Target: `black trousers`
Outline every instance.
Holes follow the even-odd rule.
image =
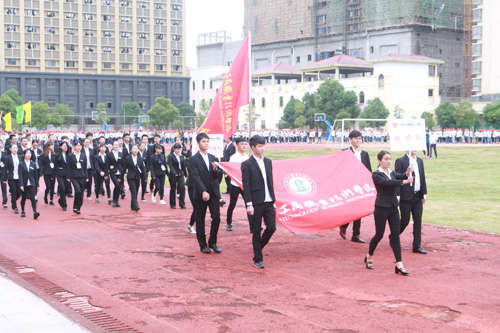
[[[192,226],[194,225],[196,220],[195,211],[196,211],[195,207],[194,194],[194,190],[192,186],[188,186],[188,195],[193,208],[193,210],[190,217],[190,226]]]
[[[72,195],[72,190],[71,181],[69,181],[66,179],[65,178],[65,183],[66,195],[69,196],[67,195]]]
[[[92,184],[95,173],[93,169],[88,169],[88,179],[86,183],[85,184],[85,188],[87,196],[87,198],[91,196],[92,190]]]
[[[22,190],[21,207],[21,211],[24,212],[25,204],[26,200],[28,199],[30,200],[33,212],[37,212],[37,200],[35,199],[37,191],[37,187],[35,186],[25,186],[23,192]]]
[[[237,202],[239,195],[241,195],[243,199],[243,192],[239,186],[235,186],[231,184],[229,188],[228,188],[230,195],[230,202],[228,206],[227,213],[227,223],[228,225],[232,225],[232,218],[234,209],[237,203]],[[251,220],[249,215],[247,213],[247,217],[249,222],[250,231],[251,229]],[[246,208],[246,204],[245,202],[245,206]]]
[[[252,241],[254,256],[253,260],[257,263],[263,261],[263,257],[262,250],[268,243],[276,229],[275,216],[275,209],[272,203],[264,203],[262,204],[254,205],[254,214],[250,217],[250,221],[252,228]],[[262,234],[262,219],[266,227],[265,231]]]
[[[154,189],[155,183],[156,182],[151,181],[150,182],[150,191],[152,194]]]
[[[59,205],[63,208],[67,208],[67,203],[66,198],[68,191],[66,187],[68,186],[70,187],[72,186],[68,184],[66,177],[57,175],[56,177],[58,184],[58,194],[59,198],[58,201]]]
[[[86,183],[86,182],[85,178],[71,178],[71,183],[73,184],[74,190],[74,198],[73,209],[80,210],[82,206]]]
[[[401,249],[400,240],[401,224],[397,207],[392,207],[388,208],[375,206],[374,216],[375,220],[376,234],[371,240],[369,246],[369,254],[372,256],[378,244],[383,237],[385,230],[385,225],[388,220],[391,233],[389,237],[390,239],[390,244],[397,262],[401,261]]]
[[[229,176],[225,176],[226,188],[228,189],[226,190],[229,194],[230,193],[230,189],[232,185],[231,182],[231,178]]]
[[[53,201],[55,185],[55,176],[51,175],[44,175],[45,190],[44,197],[46,200],[49,194],[50,196],[50,201]]]
[[[138,194],[138,190],[140,181],[140,179],[133,179],[127,178],[127,180],[129,188],[131,195],[131,209],[134,210],[138,209],[139,207],[137,199]]]
[[[170,204],[171,208],[176,206],[176,195],[178,192],[179,196],[179,204],[180,208],[185,206],[185,183],[184,176],[182,176],[182,175],[177,177],[173,176],[169,177],[170,183],[170,191],[169,196]]]
[[[6,180],[5,181],[4,176],[0,175],[0,183],[2,195],[2,204],[6,204],[8,200],[8,196]]]
[[[19,187],[19,180],[10,179],[12,180],[8,180],[9,187],[9,191],[11,195],[11,205],[12,209],[16,209],[17,207],[17,201],[21,195],[21,191]]]
[[[413,250],[420,248],[421,244],[422,217],[423,211],[423,205],[422,200],[419,195],[415,195],[412,201],[400,201],[401,223],[401,233],[403,233],[405,229],[408,225],[410,221],[410,213],[414,221],[413,227]]]
[[[144,200],[144,197],[146,193],[147,189],[147,184],[148,178],[147,174],[142,177],[141,178],[140,182],[141,192],[141,199]]]
[[[437,159],[438,156],[436,148],[436,144],[431,144],[430,147],[429,155],[432,159],[432,150],[434,150],[434,154]]]
[[[122,191],[121,186],[122,182],[121,181],[123,177],[122,175],[112,175],[114,174],[110,175],[111,181],[112,181],[114,185],[113,194],[113,202],[117,204],[119,200],[120,195]]]
[[[195,212],[196,228],[198,242],[201,249],[207,246],[205,231],[205,219],[206,215],[207,207],[209,208],[212,222],[211,220],[210,234],[208,242],[208,246],[211,246],[217,244],[217,236],[220,223],[220,212],[219,199],[211,194],[210,200],[206,201],[201,200],[201,194],[200,198],[196,198],[194,208]]]
[[[102,192],[103,193],[103,186],[105,183],[106,189],[106,194],[109,200],[110,196],[111,198],[110,181],[110,177],[108,176],[104,177],[98,174],[97,174],[95,178],[95,191],[96,199],[98,199]]]
[[[154,193],[152,193],[156,196],[159,193],[160,200],[163,200],[164,196],[165,178],[166,178],[165,175],[160,175],[155,178],[155,184]]]
[[[352,222],[353,224],[353,237],[357,237],[360,235],[360,231],[361,219],[359,219]],[[346,223],[348,224],[345,224],[340,227],[344,232],[345,233],[350,223]]]
[[[120,178],[120,194],[123,196],[125,196],[125,177],[123,176],[121,177]]]

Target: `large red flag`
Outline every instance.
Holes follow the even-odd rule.
[[[224,77],[223,82],[216,95],[209,112],[204,122],[198,130],[197,133],[204,132],[210,134],[224,134],[224,138],[229,138],[233,134],[237,127],[239,111],[240,107],[249,104],[250,75],[249,70],[249,38],[247,37],[235,58],[228,72]]]
[[[305,158],[273,161],[273,180],[276,199],[276,218],[278,222],[293,232],[305,234],[329,230],[373,213],[376,193],[371,174],[349,150],[335,153]],[[222,169],[241,186],[241,164],[233,162],[220,163]]]

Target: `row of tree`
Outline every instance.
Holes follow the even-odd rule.
[[[489,104],[485,106],[482,113],[482,118],[479,114],[473,107],[472,103],[467,101],[463,101],[456,104],[453,104],[449,102],[442,103],[434,112],[423,112],[422,117],[426,122],[426,127],[432,129],[437,125],[441,128],[469,128],[482,126],[496,128],[500,128],[500,101],[495,104]]]

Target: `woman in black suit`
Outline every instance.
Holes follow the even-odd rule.
[[[54,205],[53,201],[55,185],[55,166],[56,156],[54,152],[54,144],[49,142],[44,145],[43,151],[39,159],[40,170],[43,175],[45,184],[44,202],[47,204],[49,203],[47,196],[50,194],[50,205]]]
[[[108,203],[111,204],[112,200],[110,199],[111,193],[110,189],[109,170],[109,160],[106,154],[106,146],[102,143],[98,148],[98,153],[94,157],[94,163],[96,170],[95,178],[96,180],[95,189],[96,199],[96,203],[99,203],[99,195],[101,192],[104,183],[106,186],[106,192],[108,199]]]
[[[132,145],[130,153],[124,160],[124,170],[127,174],[127,182],[130,190],[131,196],[131,209],[136,212],[140,210],[137,199],[140,182],[142,176],[145,172],[145,165],[143,160],[138,154],[138,149],[137,145]]]
[[[70,153],[68,152],[69,148],[68,143],[63,141],[59,147],[59,152],[55,159],[55,173],[58,185],[58,193],[59,197],[58,202],[62,209],[66,212],[67,204],[66,197],[69,192],[68,186],[70,187],[69,179],[70,175],[69,164],[69,159]]]
[[[164,153],[162,151],[162,147],[159,145],[155,145],[155,153],[150,157],[149,161],[148,166],[151,172],[152,181],[156,184],[152,195],[152,202],[156,202],[156,195],[159,194],[160,202],[162,204],[167,204],[164,200],[164,194],[165,180],[168,169],[167,164]]]
[[[69,156],[69,160],[70,178],[73,185],[74,191],[74,195],[73,212],[77,214],[81,214],[80,210],[83,203],[84,191],[89,177],[87,167],[87,161],[85,153],[82,150],[82,143],[78,140],[73,147],[73,153]]]
[[[119,198],[122,191],[121,185],[124,174],[122,157],[122,153],[119,151],[120,145],[118,141],[114,141],[112,149],[107,155],[108,159],[109,173],[112,183],[113,182],[114,186],[112,204],[113,207],[120,207],[119,202]]]
[[[22,192],[21,207],[21,217],[25,217],[25,205],[26,199],[30,200],[34,215],[34,219],[38,218],[40,214],[37,210],[37,205],[36,194],[39,186],[38,179],[38,171],[36,167],[36,163],[32,161],[32,151],[28,149],[24,151],[23,156],[23,160],[19,166],[19,187]]]
[[[375,236],[370,240],[369,251],[364,260],[367,269],[374,269],[372,257],[377,246],[384,234],[386,221],[389,221],[390,233],[390,244],[393,250],[396,261],[395,274],[409,275],[409,272],[404,268],[401,257],[400,232],[401,226],[398,208],[398,200],[396,194],[397,188],[405,184],[409,184],[414,180],[411,176],[412,169],[410,166],[405,174],[401,173],[391,172],[390,167],[392,163],[392,159],[389,152],[383,150],[378,153],[379,168],[371,174],[377,191],[374,214],[376,230]]]

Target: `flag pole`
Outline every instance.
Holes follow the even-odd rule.
[[[251,31],[248,31],[248,55],[249,67],[248,65],[249,71],[249,100],[248,108],[249,106],[248,115],[248,129],[249,133],[248,137],[250,140],[251,134],[251,128],[252,108],[252,99],[251,95],[252,83],[252,67],[251,46]]]

